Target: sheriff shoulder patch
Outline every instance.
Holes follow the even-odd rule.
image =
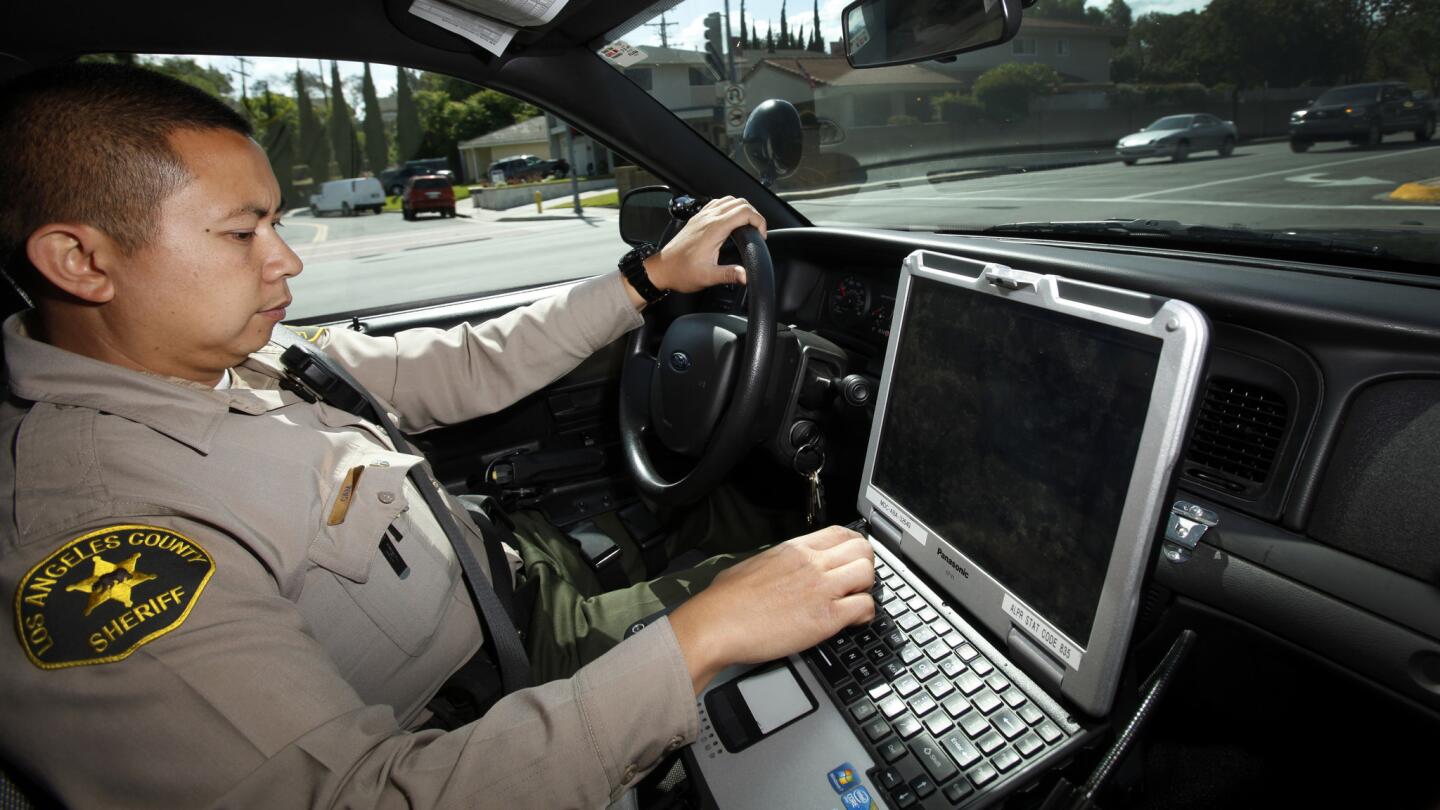
[[[38,668],[53,669],[121,661],[140,647],[183,624],[216,568],[213,557],[197,543],[174,531],[147,525],[114,525],[74,538],[32,568],[20,582],[15,601],[17,629],[27,656]]]

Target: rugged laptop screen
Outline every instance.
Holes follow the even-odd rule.
[[[870,522],[872,536],[931,579],[962,621],[987,629],[1015,664],[1092,716],[1103,716],[1113,700],[1136,609],[1202,371],[1209,329],[1202,313],[1183,301],[921,250],[904,261],[857,507]]]
[[[965,554],[1083,647],[1090,634],[1140,441],[1162,343],[1158,338],[918,277],[909,289],[872,481],[936,533]]]

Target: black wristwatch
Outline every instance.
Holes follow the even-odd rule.
[[[622,256],[618,263],[621,274],[641,296],[647,304],[654,304],[667,296],[669,291],[657,288],[650,279],[644,265],[644,260],[658,253],[660,249],[652,243],[644,242]]]

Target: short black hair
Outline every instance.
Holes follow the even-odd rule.
[[[0,190],[0,259],[11,278],[29,289],[33,272],[23,247],[33,231],[51,222],[84,222],[106,232],[128,253],[146,245],[157,231],[159,203],[190,179],[189,171],[170,143],[170,136],[180,130],[227,129],[250,137],[254,132],[249,122],[225,102],[192,85],[141,66],[99,63],[74,63],[32,71],[0,87]]]

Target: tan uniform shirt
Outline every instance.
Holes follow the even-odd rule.
[[[75,807],[595,807],[616,798],[664,755],[697,736],[698,719],[687,669],[668,622],[659,621],[569,678],[507,696],[479,721],[451,732],[407,732],[441,683],[480,647],[482,632],[451,549],[404,474],[419,458],[392,450],[380,428],[324,404],[308,404],[277,386],[278,352],[271,346],[235,370],[236,386],[222,390],[151,376],[63,351],[27,336],[22,315],[3,325],[11,398],[1,409],[0,592],[14,594],[15,636],[0,647],[0,756]],[[554,380],[639,322],[617,276],[610,274],[478,326],[408,331],[387,339],[334,329],[318,341],[414,431],[470,419],[503,407]],[[379,551],[386,536],[405,563],[398,571]],[[459,523],[480,543],[464,511],[451,501]]]

